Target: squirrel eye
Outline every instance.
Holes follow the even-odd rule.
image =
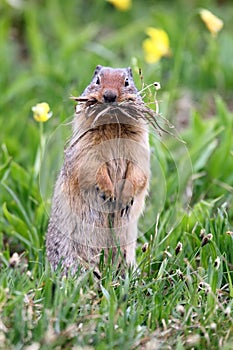
[[[98,85],[100,85],[100,80],[99,76],[97,76],[96,83]]]
[[[126,78],[125,81],[125,87],[129,86],[129,78]]]

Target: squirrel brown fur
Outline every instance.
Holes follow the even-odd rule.
[[[60,264],[65,271],[76,271],[79,265],[86,266],[97,265],[102,253],[106,260],[111,255],[111,259],[131,265],[135,265],[135,251],[137,236],[137,224],[144,207],[145,198],[148,191],[150,172],[150,160],[148,134],[148,126],[144,118],[137,118],[137,109],[144,105],[142,99],[135,86],[130,68],[111,68],[98,65],[95,70],[93,78],[91,82],[80,97],[74,99],[78,101],[73,122],[73,134],[65,152],[64,162],[55,186],[46,242],[47,254],[49,260],[55,270]]]

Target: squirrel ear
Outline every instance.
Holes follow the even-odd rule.
[[[133,77],[132,70],[130,66],[129,68],[128,66],[127,71],[130,77]]]
[[[94,72],[94,75],[98,74],[101,69],[102,69],[102,65],[97,65]]]

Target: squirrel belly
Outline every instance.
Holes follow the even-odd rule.
[[[135,86],[130,68],[122,69],[116,69],[108,67],[97,66],[92,81],[79,98],[73,122],[73,133],[65,153],[64,162],[55,186],[46,242],[47,254],[49,261],[55,270],[60,263],[65,271],[71,270],[75,271],[80,263],[84,266],[98,265],[100,254],[104,253],[106,259],[110,253],[113,260],[118,259],[130,265],[135,265],[135,252],[138,220],[143,210],[146,196],[148,191],[150,172],[150,156],[148,136],[148,124],[142,119],[137,117],[137,107],[144,104]]]

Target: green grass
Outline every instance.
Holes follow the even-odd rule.
[[[216,349],[231,350],[233,346],[233,140],[232,88],[233,84],[232,47],[232,23],[233,7],[230,0],[218,7],[217,1],[134,1],[132,9],[124,14],[102,0],[91,3],[84,1],[49,1],[23,1],[18,9],[3,1],[0,6],[0,141],[0,295],[0,349],[159,349]],[[61,278],[59,272],[52,272],[46,259],[44,242],[54,180],[62,160],[63,148],[71,127],[64,124],[72,118],[73,106],[69,99],[69,95],[79,95],[88,83],[97,64],[126,67],[133,64],[135,58],[142,69],[145,83],[160,81],[162,88],[157,94],[162,115],[175,124],[179,134],[175,137],[164,134],[161,140],[151,131],[152,170],[151,187],[145,213],[140,222],[141,233],[138,240],[137,257],[138,271],[127,270],[125,278],[117,275],[115,266],[100,264],[102,279],[97,281],[92,271],[78,272],[75,277]],[[169,34],[172,56],[151,66],[145,62],[141,44],[145,36],[144,29],[150,25],[163,28]],[[208,8],[224,20],[224,27],[215,39],[211,37],[198,15],[199,6]],[[31,106],[43,101],[49,102],[54,115],[41,129],[32,117]],[[180,106],[181,96],[191,96],[191,107],[183,111],[184,103]],[[137,87],[141,87],[140,77],[134,71]],[[41,149],[41,132],[46,141],[45,149]],[[181,113],[182,123],[177,118]],[[41,164],[41,151],[44,155]]]

